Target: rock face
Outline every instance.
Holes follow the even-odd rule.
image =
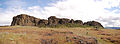
[[[98,27],[102,27],[103,29],[103,27],[99,22],[93,21],[87,21],[89,22],[85,22],[83,25],[93,26]]]
[[[59,24],[66,24],[70,22],[70,20],[66,18],[61,18],[63,19],[59,19]]]
[[[52,16],[48,18],[48,25],[54,25],[61,24],[65,24],[70,23],[70,20],[66,18],[60,18],[62,19],[58,18],[54,17],[56,16]]]
[[[83,25],[83,22],[81,20],[77,20],[73,22],[77,24]]]
[[[37,26],[43,24],[47,24],[47,20],[44,20],[36,18],[32,16],[29,16],[25,14],[23,14],[13,17],[13,22],[12,20],[11,26],[19,25],[24,26]]]
[[[74,20],[72,18],[69,23],[74,24]]]
[[[24,14],[23,14],[13,17],[13,22],[12,20],[11,26],[19,25],[22,26],[44,26],[51,25],[55,25],[62,24],[60,25],[69,24],[77,24],[82,25],[95,26],[103,27],[99,22],[93,21],[89,21],[84,23],[80,20],[75,20],[75,22],[72,18],[71,20],[66,18],[58,18],[54,16],[49,17],[48,20],[47,20],[36,18],[35,17]]]
[[[52,16],[48,18],[48,25],[57,25],[59,21],[59,19],[54,16]]]
[[[38,26],[43,26],[44,24],[44,26],[48,24],[48,20],[41,19],[38,23],[37,27]]]

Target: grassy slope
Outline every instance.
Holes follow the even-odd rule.
[[[62,41],[64,41],[65,37],[62,36],[76,36],[77,35],[87,37],[93,37],[97,38],[99,44],[115,44],[111,42],[110,43],[109,39],[105,39],[108,38],[109,38],[113,40],[120,40],[120,30],[114,30],[110,29],[112,30],[103,29],[99,29],[99,31],[94,30],[94,28],[79,28],[81,27],[73,28],[42,28],[27,26],[24,27],[20,26],[15,26],[11,27],[0,27],[0,44],[39,44],[40,40],[40,38],[47,39],[51,38],[55,38],[57,40],[61,41],[60,44],[62,44]],[[53,33],[54,32],[62,32],[62,34],[55,34],[51,36],[49,35],[52,35],[48,33]],[[65,32],[72,32],[75,34],[73,35],[72,35],[68,33]],[[87,33],[88,31],[88,35]],[[66,44],[68,44],[67,42]]]

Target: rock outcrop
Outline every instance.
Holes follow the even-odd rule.
[[[48,24],[48,20],[41,19],[38,23],[37,27],[38,26],[43,26],[44,24],[44,26]]]
[[[66,18],[61,18],[63,19],[59,19],[59,24],[66,24],[70,22],[70,20]]]
[[[59,23],[59,19],[54,16],[52,16],[48,18],[48,25],[57,25]]]
[[[12,20],[11,26],[19,25],[24,26],[37,26],[43,24],[47,24],[47,20],[44,20],[36,18],[32,16],[29,16],[25,14],[23,14],[13,17],[13,22]]]
[[[74,24],[74,20],[72,18],[69,23]]]
[[[86,22],[82,25],[85,25],[97,27],[102,27],[103,29],[103,27],[99,22],[95,21],[90,21]]]
[[[22,26],[45,26],[50,25],[48,26],[53,25],[53,26],[56,25],[62,24],[60,25],[69,24],[76,24],[83,25],[94,26],[103,27],[99,22],[93,21],[89,21],[84,23],[80,20],[75,20],[75,22],[72,18],[71,20],[66,18],[58,18],[54,16],[49,17],[48,20],[36,18],[35,17],[24,14],[23,14],[13,17],[13,22],[12,20],[11,26],[19,25]]]
[[[76,24],[84,25],[83,24],[83,22],[81,20],[77,20],[73,22]]]

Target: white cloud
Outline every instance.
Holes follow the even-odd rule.
[[[1,13],[0,12],[0,16],[3,16],[1,17],[0,18],[0,24],[3,25],[1,24],[5,25],[3,24],[9,24],[9,26],[12,21],[13,16],[15,16],[21,14],[27,14],[38,18],[45,19],[46,18],[43,14],[42,16],[42,12],[40,11],[42,11],[40,7],[38,6],[32,6],[34,7],[29,7],[26,9],[21,8],[17,8],[7,9],[5,12]],[[8,23],[3,23],[6,22]]]
[[[120,21],[113,21],[114,24],[107,24],[112,20],[114,19],[109,19],[109,21],[104,22],[96,19],[102,19],[100,18],[106,19],[107,17],[110,18],[112,17],[115,18],[118,16],[120,16],[120,15],[114,13],[117,11],[108,12],[110,11],[104,9],[104,8],[108,8],[115,7],[119,6],[120,0],[95,0],[97,1],[93,0],[65,0],[67,1],[62,1],[51,5],[54,5],[51,7],[45,7],[45,11],[46,9],[45,13],[47,16],[56,15],[54,16],[61,17],[65,17],[69,18],[78,19],[85,21],[89,21],[94,20],[98,21],[102,23],[102,25],[107,26],[112,25],[119,26],[120,28],[119,24],[120,26],[120,24],[116,23]]]
[[[43,9],[39,6],[35,6],[29,7],[26,9],[20,7],[22,6],[15,8],[15,7],[11,9],[11,8],[6,10],[6,12],[0,13],[1,14],[0,16],[4,16],[2,17],[0,17],[1,22],[0,23],[1,25],[2,23],[1,24],[2,20],[4,22],[10,22],[7,24],[10,24],[12,17],[22,13],[28,14],[32,16],[34,16],[38,18],[39,18],[43,19],[42,18],[46,19],[50,16],[54,16],[66,18],[76,19],[83,20],[84,22],[93,20],[98,21],[104,25],[105,27],[108,26],[119,26],[120,28],[120,22],[119,24],[120,20],[120,15],[115,13],[115,12],[119,10],[115,10],[111,12],[103,8],[105,8],[118,7],[120,2],[120,0],[61,0],[63,1],[59,1],[56,3],[52,3],[48,5],[52,5],[48,7],[49,6],[44,7],[44,9]],[[15,6],[17,5],[12,5],[14,6]],[[11,5],[13,4],[9,4]]]
[[[0,8],[0,25],[10,25],[12,21],[13,16],[15,16],[21,14],[26,14],[37,17],[38,18],[44,18],[44,14],[43,16],[41,12],[42,10],[40,6],[33,6],[24,8],[23,6],[27,5],[25,4],[27,3],[20,1],[22,0],[11,0],[9,1],[5,1],[7,2],[3,3],[7,5],[7,8]]]
[[[120,22],[119,24],[120,20],[120,17],[119,16],[117,17],[111,16],[109,17],[97,19],[99,21],[103,23],[105,27],[106,26],[109,27],[120,26]]]

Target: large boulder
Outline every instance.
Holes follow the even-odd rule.
[[[96,21],[89,21],[87,22],[86,22],[82,25],[85,25],[97,27],[102,27],[103,29],[103,26],[101,25],[102,24]]]
[[[18,15],[13,17],[13,22],[12,20],[11,26],[19,25],[22,26],[36,26],[41,25],[41,23],[47,24],[45,23],[47,23],[45,19],[45,21],[38,18],[35,18],[35,17],[24,14],[20,14],[22,15]]]

